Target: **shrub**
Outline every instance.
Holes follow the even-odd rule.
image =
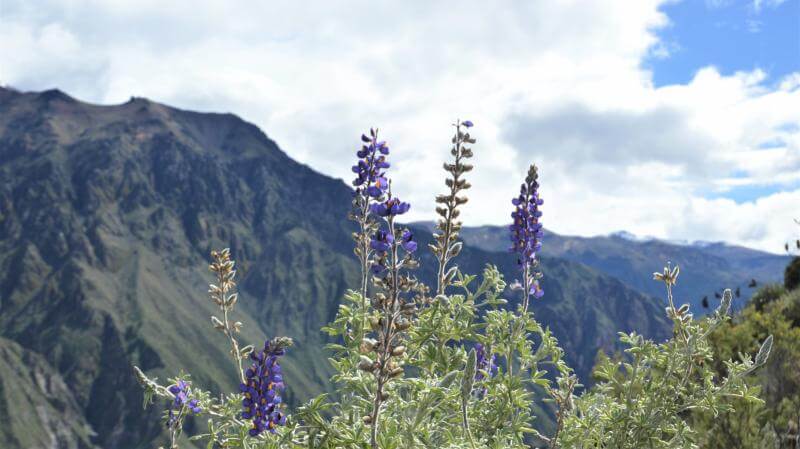
[[[766,305],[776,300],[786,293],[786,290],[783,285],[777,284],[768,284],[762,287],[751,297],[750,302],[755,308],[757,310],[763,310]]]
[[[748,378],[749,388],[757,392],[764,403],[747,403],[736,397],[731,397],[724,399],[735,409],[716,415],[708,411],[699,411],[694,413],[691,421],[701,437],[698,441],[703,449],[720,449],[734,447],[744,449],[779,448],[796,448],[797,424],[800,420],[800,288],[783,295],[758,311],[752,303],[734,319],[726,322],[709,335],[715,361],[736,357],[740,354],[756,350],[758,342],[770,333],[775,337],[769,361],[758,374]],[[718,378],[727,375],[726,367],[719,362],[715,367]]]
[[[592,389],[578,395],[579,381],[563,360],[563,351],[549,330],[536,321],[529,309],[530,302],[543,296],[537,262],[543,233],[537,167],[531,166],[517,196],[512,201],[511,249],[517,260],[520,278],[509,286],[495,267],[487,266],[480,277],[463,273],[452,263],[461,250],[459,213],[467,198],[469,164],[472,122],[457,122],[452,140],[452,162],[445,163],[447,192],[436,197],[439,219],[431,248],[438,264],[437,286],[425,286],[412,275],[418,265],[416,236],[395,221],[411,207],[393,192],[387,176],[389,148],[374,129],[361,137],[351,215],[359,228],[353,237],[362,274],[357,288],[347,293],[334,320],[323,329],[336,341],[329,346],[336,396],[319,395],[290,414],[281,400],[282,389],[292,381],[283,377],[279,358],[290,355],[291,339],[279,336],[264,343],[263,349],[240,345],[238,338],[242,323],[231,321],[230,314],[236,303],[234,263],[228,250],[213,252],[211,268],[217,279],[208,290],[221,315],[210,319],[214,327],[230,342],[233,365],[242,383],[228,396],[214,397],[180,375],[164,387],[135,367],[136,374],[145,391],[145,404],[162,397],[172,405],[165,417],[172,449],[177,448],[186,415],[206,416],[209,430],[191,437],[213,447],[238,448],[524,448],[535,439],[550,447],[619,448],[657,448],[690,447],[698,436],[686,420],[690,410],[725,411],[732,407],[724,398],[733,396],[754,404],[760,400],[747,387],[745,377],[767,361],[773,338],[767,336],[754,358],[724,361],[726,376],[716,376],[708,334],[727,321],[732,295],[727,289],[719,309],[712,316],[696,321],[686,305],[676,306],[671,295],[680,270],[670,267],[653,277],[665,285],[668,304],[666,311],[674,326],[674,338],[658,344],[634,333],[620,336],[627,348],[619,361],[605,360],[596,371],[601,381]],[[533,429],[535,392],[555,405],[554,432],[546,436]]]
[[[800,287],[800,256],[798,256],[793,258],[786,268],[784,274],[784,286],[786,290],[793,290]]]

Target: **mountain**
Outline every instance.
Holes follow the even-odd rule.
[[[739,289],[741,296],[734,301],[735,308],[742,308],[756,289],[749,286],[754,278],[757,284],[781,282],[784,269],[791,258],[723,243],[680,244],[649,238],[645,239],[635,238],[626,233],[616,233],[608,236],[588,237],[563,236],[546,230],[542,254],[565,259],[586,265],[620,280],[646,295],[664,297],[663,286],[652,281],[652,273],[661,270],[668,262],[681,267],[681,273],[675,291],[677,300],[682,303],[689,303],[695,312],[702,312],[702,297],[707,296],[711,309],[718,301],[714,295],[726,288]],[[464,227],[462,236],[467,244],[491,251],[501,251],[508,247],[507,229],[503,226]],[[430,229],[430,223],[419,223]]]
[[[297,342],[283,362],[292,405],[330,388],[321,326],[333,318],[346,287],[357,284],[357,265],[351,251],[351,225],[346,218],[351,196],[350,187],[292,160],[257,127],[230,114],[188,112],[137,97],[116,106],[87,105],[57,90],[24,93],[0,87],[0,397],[0,440],[5,448],[151,448],[163,434],[159,407],[141,409],[142,393],[130,370],[133,364],[162,379],[185,371],[215,391],[231,391],[237,382],[224,339],[212,330],[209,317],[217,311],[206,295],[208,254],[214,248],[230,247],[237,262],[240,296],[234,318],[245,323],[241,341],[258,345],[268,336],[289,335]],[[585,379],[599,347],[611,348],[618,330],[637,330],[658,339],[669,333],[659,302],[594,269],[567,259],[546,257],[544,263],[546,297],[533,308],[541,321],[550,326],[570,353],[570,361]],[[466,245],[458,263],[468,272],[478,272],[488,262],[496,263],[511,278],[516,272],[509,255]],[[424,255],[420,278],[434,279],[431,255]]]

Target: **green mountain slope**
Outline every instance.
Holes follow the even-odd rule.
[[[67,387],[63,429],[78,429],[71,439],[51,445],[28,439],[26,426],[0,419],[0,432],[10,448],[64,448],[93,446],[118,449],[151,447],[162,432],[158,407],[141,412],[141,391],[130,370],[134,363],[163,379],[184,370],[217,391],[234,390],[236,381],[224,339],[212,331],[209,316],[216,311],[206,296],[208,251],[229,246],[238,263],[241,295],[235,319],[245,322],[242,341],[259,345],[266,336],[290,335],[298,342],[283,362],[289,385],[288,400],[294,404],[326,389],[328,371],[320,327],[333,317],[345,288],[356,283],[357,273],[350,240],[351,224],[345,219],[352,191],[342,182],[322,175],[290,159],[258,128],[230,114],[204,114],[180,110],[139,98],[114,107],[84,104],[58,91],[23,93],[0,88],[0,337],[20,356],[8,357],[0,369],[21,372],[46,362],[49,372]],[[575,355],[572,361],[581,373],[587,373],[598,347],[612,345],[617,330],[636,329],[659,338],[667,333],[658,300],[641,295],[620,282],[575,262],[552,258],[544,260],[546,299],[536,306],[536,313]],[[467,272],[477,272],[488,262],[497,262],[510,277],[515,275],[511,257],[467,246],[459,262]],[[32,377],[3,375],[4,391],[37,391]],[[434,268],[428,255],[419,276],[431,280]],[[60,395],[44,390],[34,401],[57,401]],[[20,402],[6,398],[5,410],[16,410]]]
[[[96,447],[91,444],[91,429],[70,390],[64,381],[43,356],[25,350],[17,344],[6,339],[0,338],[0,424],[0,448],[25,447],[89,449]]]

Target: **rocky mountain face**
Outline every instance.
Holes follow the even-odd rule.
[[[696,313],[712,310],[719,301],[714,294],[720,294],[726,288],[740,291],[734,302],[734,308],[742,308],[758,286],[766,283],[781,282],[784,269],[790,260],[789,256],[778,255],[722,243],[708,243],[700,245],[683,245],[654,239],[633,240],[620,234],[613,234],[609,236],[587,237],[564,236],[547,231],[542,254],[581,263],[620,280],[630,287],[647,295],[663,297],[663,286],[652,281],[652,272],[661,270],[667,263],[677,264],[682,268],[676,291],[678,301],[690,304]],[[489,251],[501,251],[508,247],[507,227],[499,226],[465,227],[462,233],[466,243]],[[707,298],[710,308],[704,309],[702,305],[703,296]],[[424,227],[430,228],[432,223],[419,223]]]
[[[242,341],[258,345],[268,336],[289,335],[297,341],[284,363],[291,404],[330,388],[321,326],[334,316],[345,288],[357,283],[357,265],[351,250],[351,226],[346,218],[351,196],[350,187],[290,159],[258,128],[232,115],[188,112],[138,98],[114,107],[82,103],[57,90],[26,94],[0,87],[0,419],[0,445],[5,448],[150,448],[163,433],[158,406],[142,411],[142,393],[130,370],[134,364],[163,379],[185,370],[196,381],[219,391],[233,391],[237,382],[224,339],[211,329],[209,317],[216,309],[206,296],[208,252],[215,248],[230,247],[239,267],[240,298],[234,318],[245,323]],[[658,301],[599,271],[567,259],[551,257],[543,260],[545,298],[534,306],[538,319],[551,327],[567,349],[580,376],[587,377],[598,349],[613,347],[617,331],[636,330],[659,339],[669,333]],[[497,263],[510,279],[517,274],[509,255],[467,245],[458,263],[467,272],[479,272],[486,263]],[[423,256],[422,279],[432,279],[434,268],[430,256]]]

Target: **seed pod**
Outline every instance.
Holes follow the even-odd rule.
[[[396,378],[400,377],[403,375],[404,371],[402,367],[399,367],[389,372],[389,377],[393,379]]]
[[[367,353],[373,350],[376,346],[378,342],[376,340],[369,338],[364,338],[361,343],[360,346],[360,352],[363,353]]]
[[[458,241],[460,242],[456,242],[451,245],[448,251],[448,255],[449,257],[453,257],[457,256],[460,252],[462,247],[462,242]]]
[[[367,415],[366,415],[362,417],[362,420],[365,425],[371,425],[372,421],[372,420],[371,416]]]
[[[225,303],[226,306],[231,307],[236,304],[236,303],[238,299],[238,295],[239,294],[235,293],[230,295],[227,299]]]
[[[396,346],[392,351],[392,355],[398,357],[402,356],[405,352],[406,349],[405,346]]]
[[[376,331],[377,330],[381,327],[381,323],[379,318],[375,317],[370,317],[369,322],[370,320],[370,325],[372,330]]]
[[[358,363],[358,368],[364,371],[371,372],[374,368],[374,362],[369,358],[363,355],[360,358],[359,365]]]

